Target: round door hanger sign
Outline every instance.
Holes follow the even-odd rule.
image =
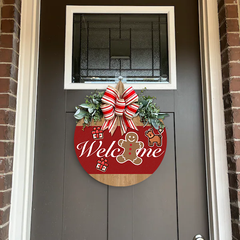
[[[76,127],[74,138],[75,151],[79,161],[82,166],[88,174],[99,182],[112,186],[128,186],[136,184],[146,179],[154,173],[161,163],[165,155],[167,143],[167,134],[162,119],[168,114],[159,113],[159,109],[152,103],[152,98],[147,98],[143,96],[143,102],[131,87],[124,91],[119,88],[119,83],[116,88],[108,87],[104,94],[100,93],[95,93],[83,104],[76,108],[75,118],[79,120]],[[150,107],[154,105],[158,116],[154,118],[156,122],[150,118],[141,118],[141,108],[146,116],[148,114],[145,108],[144,103]],[[90,123],[86,122],[94,111],[100,113],[104,116],[93,123],[92,118]],[[154,107],[150,111],[151,115],[154,111]]]

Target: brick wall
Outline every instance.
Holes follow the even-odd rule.
[[[233,240],[240,239],[240,223],[239,219],[240,197],[240,182],[239,184],[240,177],[240,42],[239,19],[239,4],[238,0],[218,0],[219,19],[221,52],[222,69],[223,89],[223,94],[225,117],[226,141],[227,147],[229,184],[230,200],[232,224],[233,236]]]
[[[12,178],[13,152],[14,140],[14,133],[16,101],[18,70],[19,37],[20,31],[20,18],[21,0],[0,0],[0,8],[1,12],[0,17],[1,24],[0,25],[0,240],[4,240],[8,239],[9,218]]]

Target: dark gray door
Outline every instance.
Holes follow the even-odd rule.
[[[191,240],[197,233],[208,239],[208,219],[206,190],[202,108],[199,42],[198,27],[198,0],[192,0],[129,0],[78,1],[74,0],[41,0],[41,11],[40,48],[36,138],[34,181],[31,236],[31,240],[158,240]],[[135,186],[122,188],[108,187],[92,179],[83,169],[79,163],[75,154],[73,139],[75,126],[74,111],[74,106],[83,103],[85,96],[92,91],[64,91],[64,77],[65,15],[66,5],[124,5],[175,6],[176,28],[177,82],[179,88],[174,91],[147,91],[147,93],[157,97],[157,103],[161,108],[161,112],[168,112],[170,116],[165,121],[168,137],[168,145],[165,157],[159,168],[150,178]]]

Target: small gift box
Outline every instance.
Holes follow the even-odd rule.
[[[107,159],[101,158],[101,159],[97,161],[96,169],[101,170],[99,171],[105,172],[106,171],[108,166]]]
[[[97,140],[95,139],[103,139],[103,130],[102,132],[101,127],[94,127],[92,132],[93,138],[93,139]]]

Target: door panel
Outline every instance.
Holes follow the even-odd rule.
[[[41,16],[38,95],[36,133],[33,200],[32,215],[31,240],[96,240],[105,240],[140,239],[183,240],[192,239],[198,232],[208,240],[207,200],[206,193],[202,107],[198,25],[198,0],[192,0],[140,0],[136,1],[118,0],[91,1],[81,0],[41,0]],[[165,122],[167,128],[168,144],[165,157],[159,168],[150,178],[135,186],[123,188],[108,187],[92,179],[82,168],[77,159],[74,149],[73,138],[75,126],[74,111],[74,106],[80,104],[91,91],[63,91],[65,21],[65,11],[66,5],[100,5],[142,5],[175,6],[176,24],[177,87],[177,91],[146,91],[146,95],[153,95],[157,97],[156,103],[160,106],[162,112],[171,113]]]
[[[96,181],[88,175],[82,167],[79,167],[79,163],[75,153],[74,145],[74,141],[75,120],[72,113],[68,113],[66,116],[66,135],[65,154],[64,187],[63,216],[63,239],[100,239],[98,240],[107,239],[107,216],[108,194],[108,189],[106,185],[100,184],[96,184]]]

